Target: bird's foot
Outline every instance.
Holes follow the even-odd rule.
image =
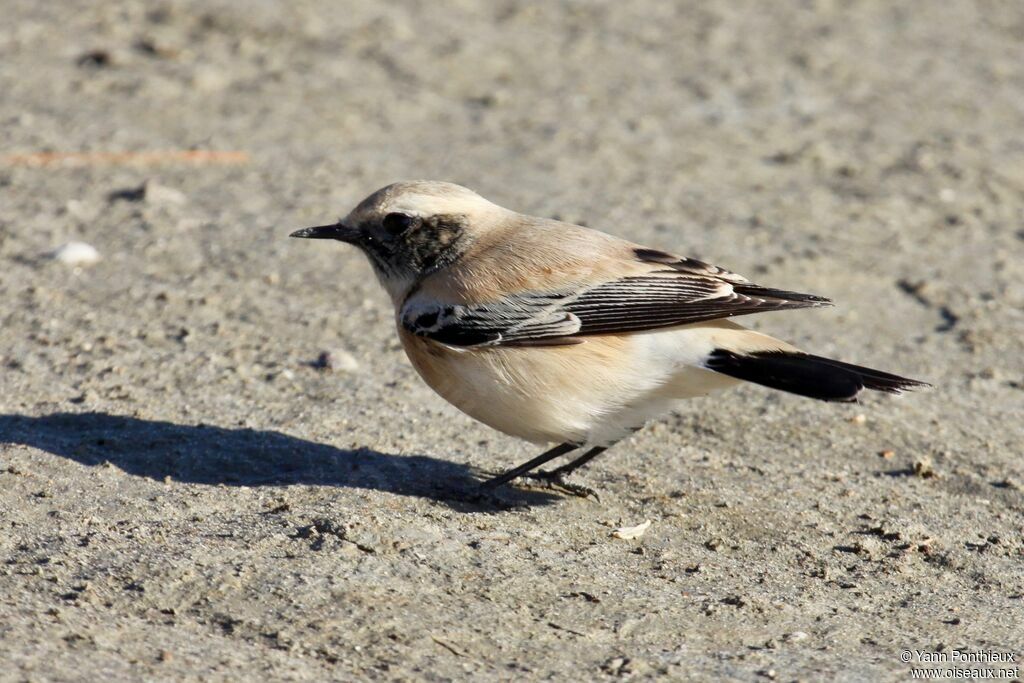
[[[564,474],[556,470],[552,471],[539,471],[521,475],[525,478],[543,483],[547,487],[560,492],[578,497],[585,498],[592,497],[599,502],[600,499],[598,493],[592,489],[586,486],[565,481]]]

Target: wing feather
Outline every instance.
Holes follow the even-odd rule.
[[[414,334],[453,346],[520,346],[557,345],[580,342],[582,336],[632,333],[763,312],[830,305],[829,300],[818,296],[758,286],[733,273],[692,259],[682,259],[658,251],[636,249],[636,255],[640,260],[670,267],[608,281],[583,289],[540,292],[518,292],[493,302],[474,304],[439,304],[412,297],[403,308],[401,319],[404,327]]]

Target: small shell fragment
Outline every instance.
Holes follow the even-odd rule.
[[[648,519],[638,525],[618,528],[611,533],[612,537],[626,540],[630,540],[640,538],[653,523]]]

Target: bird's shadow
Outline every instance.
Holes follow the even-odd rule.
[[[546,491],[505,488],[495,495],[482,495],[474,471],[466,465],[422,455],[404,456],[387,454],[364,448],[349,450],[301,439],[276,431],[181,424],[94,412],[82,413],[58,413],[42,416],[0,415],[0,443],[20,443],[90,466],[110,463],[131,475],[199,484],[255,487],[260,486],[315,485],[372,490],[430,499],[464,511],[480,511],[551,503],[556,497]]]

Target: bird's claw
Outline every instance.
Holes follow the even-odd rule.
[[[593,497],[596,501],[600,500],[598,493],[592,489],[586,486],[565,481],[564,475],[556,471],[539,471],[522,475],[525,478],[540,482],[550,488],[563,493],[583,498]]]

